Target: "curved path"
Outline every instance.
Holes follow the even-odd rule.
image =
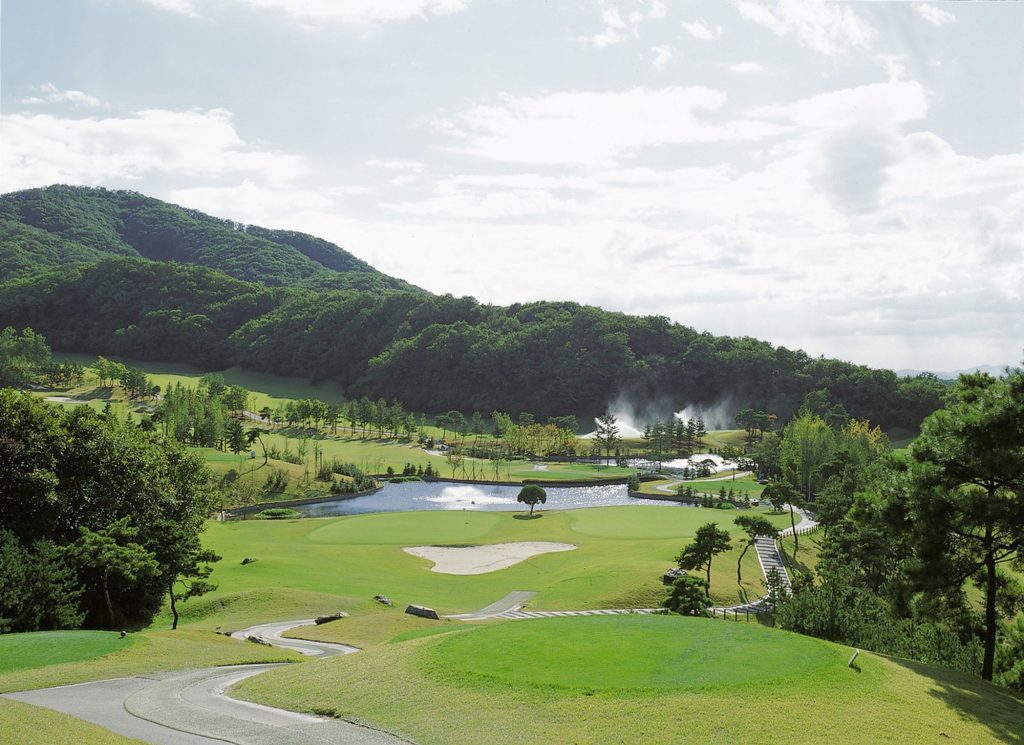
[[[190,671],[179,671],[7,694],[5,697],[56,710],[99,725],[113,731],[157,745],[312,745],[396,745],[407,741],[390,734],[341,720],[303,714],[232,699],[226,695],[227,689],[240,681],[286,664],[224,666]],[[289,629],[311,624],[311,620],[258,625],[231,635],[236,638],[256,638],[271,644],[322,657],[355,652],[356,648],[343,645],[284,638],[283,633]]]
[[[252,639],[267,644],[293,650],[305,655],[325,657],[358,652],[358,648],[347,645],[313,641],[284,637],[285,632],[294,628],[315,625],[315,619],[260,624],[231,634],[232,638],[241,640]]]

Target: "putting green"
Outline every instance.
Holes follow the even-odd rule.
[[[671,616],[621,616],[552,618],[501,624],[450,635],[424,653],[422,661],[426,673],[444,676],[449,682],[470,687],[497,684],[521,688],[552,687],[591,690],[674,690],[770,683],[796,677],[806,678],[843,668],[846,661],[840,648],[814,639],[753,625]],[[571,638],[572,644],[560,643]]]
[[[316,543],[358,545],[411,545],[426,544],[437,545],[466,543],[482,537],[494,530],[502,520],[501,514],[491,512],[460,512],[456,514],[443,511],[380,513],[348,517],[319,527],[309,533],[308,540]]]
[[[699,508],[654,508],[646,505],[627,510],[612,510],[608,508],[585,509],[573,511],[571,526],[573,531],[590,536],[617,539],[648,539],[691,538],[698,528],[708,522],[717,521],[722,528],[729,530],[733,529],[733,519],[738,513],[734,511],[710,510]]]

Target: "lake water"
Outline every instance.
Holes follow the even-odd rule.
[[[528,506],[518,503],[516,499],[521,487],[459,484],[439,482],[408,482],[397,484],[388,484],[380,491],[372,495],[293,507],[298,511],[312,517],[364,514],[382,512],[440,510],[509,511],[529,510]],[[628,497],[626,485],[606,485],[578,487],[545,487],[547,502],[539,509],[571,509],[591,507],[629,505],[658,505],[681,506],[677,501],[638,499]]]

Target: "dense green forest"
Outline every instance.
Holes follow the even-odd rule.
[[[814,509],[824,529],[816,571],[794,571],[794,591],[777,609],[776,620],[785,628],[855,646],[959,669],[1024,691],[1024,588],[1019,580],[1024,558],[1024,371],[1017,370],[998,380],[985,374],[963,375],[953,387],[946,406],[925,418],[920,436],[905,450],[889,450],[881,433],[855,421],[837,429],[807,412],[787,424],[781,433],[768,433],[753,455],[775,479],[764,492],[765,499]],[[794,546],[794,562],[799,551],[799,538]]]
[[[172,605],[209,590],[209,564],[219,558],[200,545],[199,535],[217,498],[206,469],[198,456],[129,422],[82,407],[68,410],[46,404],[28,395],[0,387],[0,605],[0,633],[85,626],[114,628],[150,622],[167,598]]]
[[[4,324],[41,331],[57,350],[122,355],[144,360],[188,361],[211,368],[235,365],[278,374],[339,381],[348,397],[397,398],[412,409],[435,413],[449,410],[530,411],[542,416],[576,413],[585,421],[621,396],[641,404],[664,400],[673,406],[725,404],[738,410],[748,406],[788,419],[810,396],[820,407],[894,428],[913,429],[942,402],[946,386],[930,375],[900,379],[895,373],[822,358],[754,339],[713,336],[657,316],[631,316],[567,302],[543,302],[496,307],[465,298],[432,295],[381,274],[331,244],[309,236],[234,224],[131,193],[72,187],[50,187],[0,196],[0,248],[6,281],[0,283],[0,316]]]
[[[409,283],[382,274],[358,258],[327,241],[299,233],[243,225],[182,208],[132,192],[60,186],[3,194],[0,201],[0,280],[23,276],[37,269],[91,261],[114,255],[199,265],[217,269],[233,277],[270,285],[305,285],[315,289],[415,290]]]

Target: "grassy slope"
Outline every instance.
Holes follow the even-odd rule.
[[[238,694],[248,699],[299,710],[329,712],[405,734],[421,743],[474,743],[504,740],[511,725],[519,743],[677,742],[848,743],[1019,742],[1024,728],[1024,707],[1003,690],[955,673],[862,653],[857,671],[845,667],[850,650],[822,641],[748,624],[699,619],[636,616],[515,622],[386,645],[315,667],[285,668],[242,683]]]
[[[689,486],[699,493],[708,493],[718,496],[721,487],[725,486],[727,492],[731,487],[737,494],[737,500],[741,501],[744,492],[752,499],[756,499],[760,497],[765,485],[759,483],[752,477],[747,476],[722,480],[698,480],[681,482],[676,478],[665,477],[657,481],[642,482],[640,490],[643,494],[662,495],[666,493],[656,487],[660,485],[674,484],[673,489],[677,486]],[[730,471],[722,475],[730,475]]]
[[[0,721],[3,725],[0,729],[0,745],[141,745],[142,741],[126,737],[68,715],[16,701],[0,698]]]
[[[100,657],[131,645],[137,638],[134,634],[122,640],[117,632],[77,630],[0,635],[0,673],[44,666],[64,662],[72,662]]]
[[[92,659],[73,661],[73,654],[68,655],[69,661],[27,669],[16,670],[0,673],[0,692],[40,688],[168,670],[196,668],[220,665],[278,661],[293,661],[300,658],[296,653],[238,641],[205,631],[194,630],[154,631],[131,636],[132,642],[127,648]],[[31,634],[5,636],[5,644],[16,646],[21,643],[34,644]]]
[[[563,512],[544,512],[539,519],[525,520],[515,513],[475,512],[388,513],[319,520],[277,521],[244,521],[211,525],[204,540],[225,559],[215,567],[212,578],[225,594],[281,587],[335,596],[346,610],[359,612],[372,607],[371,596],[384,593],[402,607],[409,603],[428,604],[443,612],[475,611],[514,590],[532,590],[541,593],[530,604],[535,609],[577,609],[599,607],[637,607],[657,604],[663,595],[660,576],[699,526],[710,521],[727,527],[738,512],[689,508],[644,506],[600,508]],[[541,556],[497,572],[466,577],[430,572],[431,563],[402,552],[403,546],[494,543],[526,540],[562,541],[578,545],[578,550]],[[739,547],[714,559],[712,581],[713,598],[723,604],[741,599],[734,576]],[[746,593],[761,594],[761,573],[752,550],[743,560]],[[210,627],[216,617],[198,617],[186,606],[184,621]],[[241,566],[244,557],[257,558],[257,562]],[[198,611],[206,600],[200,600],[192,607]],[[265,615],[253,615],[252,620],[265,620]]]
[[[328,382],[316,383],[306,380],[261,373],[235,367],[220,371],[228,385],[239,385],[252,392],[253,409],[257,411],[265,405],[273,408],[293,399],[314,398],[329,402],[340,402],[342,398],[339,384]],[[144,369],[155,384],[160,385],[163,391],[176,382],[188,387],[195,387],[200,377],[208,371],[190,365],[174,363],[144,362],[118,357],[109,357],[127,365]],[[93,355],[56,353],[55,358],[63,361],[76,362],[88,366],[97,358]]]

